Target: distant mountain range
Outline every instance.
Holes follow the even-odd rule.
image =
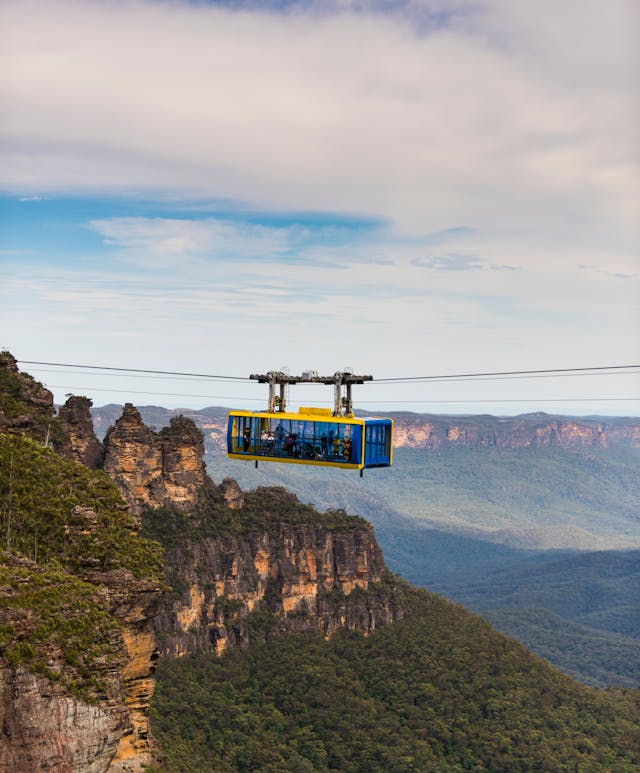
[[[422,448],[434,451],[453,446],[495,448],[555,447],[568,448],[608,448],[621,446],[640,448],[640,418],[610,417],[577,417],[552,415],[540,412],[511,417],[420,414],[408,412],[392,412],[384,414],[395,420],[395,448]],[[223,407],[208,407],[197,410],[170,410],[156,406],[139,406],[144,422],[161,426],[167,425],[171,416],[181,414],[189,417],[206,432],[218,437],[226,432],[227,409]],[[122,405],[111,404],[92,409],[98,435],[102,434],[121,415]],[[362,410],[358,415],[372,415]]]

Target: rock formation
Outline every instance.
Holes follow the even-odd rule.
[[[8,351],[0,352],[0,432],[19,432],[30,436],[42,442],[47,442],[51,439],[53,421],[55,412],[52,393],[30,375],[19,371],[16,360]]]
[[[149,761],[148,708],[151,692],[151,677],[157,655],[150,620],[159,605],[160,589],[154,582],[136,579],[129,570],[109,571],[89,567],[82,579],[95,585],[95,599],[103,598],[104,607],[121,623],[121,631],[114,627],[108,635],[110,654],[104,657],[98,686],[79,694],[68,687],[73,682],[74,658],[53,640],[47,645],[46,666],[48,674],[59,674],[55,682],[20,663],[12,667],[0,656],[0,771],[31,771],[49,769],[64,771],[140,771],[142,764]],[[18,641],[41,623],[40,612],[5,603],[16,593],[13,588],[16,583],[33,583],[32,577],[45,576],[43,569],[30,560],[5,554],[2,563],[8,584],[0,590],[0,621],[5,630],[13,629],[13,639]],[[73,613],[74,596],[52,602],[61,604],[60,613],[65,615],[65,604],[70,604],[68,615]],[[71,681],[60,676],[71,671]]]
[[[90,412],[92,401],[88,397],[71,395],[59,410],[58,416],[65,430],[65,440],[55,449],[61,454],[90,468],[95,469],[101,465],[103,452],[101,444],[96,437]]]
[[[282,489],[261,489],[244,495],[253,508],[257,497],[272,521],[268,529],[250,528],[216,534],[203,523],[194,525],[194,536],[184,531],[178,543],[166,549],[166,580],[174,590],[165,599],[164,612],[156,617],[155,625],[161,654],[172,657],[200,651],[224,652],[228,647],[245,645],[256,636],[252,615],[272,614],[273,631],[318,630],[329,637],[341,626],[367,633],[402,616],[403,610],[381,583],[388,574],[371,526],[360,519],[345,516],[338,525],[319,513],[309,522],[296,523],[296,517],[280,515],[303,507],[293,495]],[[226,481],[222,498],[234,492],[230,500],[219,506],[237,507],[239,487],[235,481]]]
[[[189,419],[178,417],[172,418],[170,426],[156,434],[142,422],[139,411],[131,404],[127,403],[120,418],[107,433],[104,440],[104,470],[114,481],[135,514],[140,515],[144,508],[170,507],[188,511],[197,503],[200,489],[206,485],[213,485],[206,474],[202,434]]]
[[[137,773],[150,762],[149,709],[154,687],[153,675],[158,657],[158,653],[152,623],[161,599],[161,588],[156,584],[147,580],[135,578],[130,571],[121,569],[106,571],[100,567],[86,570],[84,579],[104,589],[108,609],[121,624],[122,651],[123,657],[120,678],[127,718],[126,732],[119,737],[117,747],[108,768],[111,773]]]
[[[552,446],[566,448],[604,448],[613,445],[626,445],[640,447],[640,422],[631,419],[627,423],[616,420],[608,422],[591,419],[580,420],[567,417],[556,417],[543,414],[534,414],[505,418],[491,416],[449,417],[404,414],[395,418],[394,447],[423,448],[436,451],[448,446],[487,447],[506,449]]]
[[[231,478],[225,478],[220,485],[220,491],[229,508],[234,510],[241,509],[244,505],[244,495],[237,481]]]
[[[104,440],[104,470],[115,483],[135,514],[139,514],[144,506],[160,507],[164,500],[162,450],[158,436],[142,422],[139,411],[131,404],[126,403],[121,417],[107,433]]]
[[[15,669],[0,665],[0,725],[3,729],[0,751],[0,770],[9,772],[46,770],[101,772],[106,771],[118,745],[119,739],[128,731],[128,718],[126,710],[116,702],[88,704],[72,696],[63,688],[21,666]]]
[[[198,502],[198,492],[206,485],[213,486],[207,474],[204,459],[204,445],[202,433],[190,419],[180,416],[171,418],[169,426],[162,429],[160,433],[160,442],[162,453],[162,476],[164,483],[164,503],[187,512]]]

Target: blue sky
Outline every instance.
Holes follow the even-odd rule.
[[[640,268],[638,258],[638,9],[633,2],[567,2],[337,2],[328,3],[7,1],[1,7],[2,49],[0,156],[0,344],[22,359],[241,375],[286,366],[294,373],[310,367],[329,374],[346,366],[379,377],[638,363]],[[360,401],[366,408],[508,413],[541,410],[577,414],[638,414],[638,400],[612,401],[640,394],[638,376],[622,376],[401,386],[367,385]],[[258,406],[263,397],[255,384],[233,390],[186,381],[56,373],[42,367],[38,374],[61,399],[67,391],[84,391],[98,404],[125,400],[188,407],[235,400]],[[307,386],[304,398],[331,399]]]

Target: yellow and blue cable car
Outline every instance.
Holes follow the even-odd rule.
[[[265,461],[333,467],[363,471],[365,469],[391,466],[393,454],[393,422],[390,418],[353,416],[350,385],[368,378],[339,373],[329,379],[323,379],[316,374],[310,377],[292,377],[271,371],[267,376],[252,376],[270,384],[269,408],[265,411],[234,410],[229,413],[227,435],[227,454],[229,458],[258,462]],[[296,412],[285,411],[284,384],[317,381],[336,384],[336,405],[333,412],[328,408],[302,407]],[[280,397],[275,396],[275,383],[281,384]],[[342,385],[347,387],[347,398],[341,396]]]

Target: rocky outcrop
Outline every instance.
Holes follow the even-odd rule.
[[[86,571],[83,578],[102,589],[107,607],[121,625],[123,663],[120,678],[124,705],[127,713],[127,732],[119,737],[117,747],[108,768],[111,773],[137,773],[150,763],[151,757],[149,726],[149,709],[154,687],[153,677],[158,657],[158,653],[152,622],[161,600],[161,588],[156,584],[147,580],[135,578],[130,571],[122,569],[107,571],[97,567]]]
[[[52,577],[51,603],[60,619],[73,619],[78,613],[78,604],[89,609],[97,604],[118,622],[103,628],[90,661],[85,660],[86,650],[79,644],[62,642],[49,627],[36,603],[31,608],[23,597],[17,602],[15,588],[23,586],[44,587],[38,578],[49,581],[47,571],[28,559],[3,554],[1,564],[6,585],[0,586],[0,631],[11,631],[11,638],[0,642],[0,771],[32,771],[41,770],[139,773],[151,760],[148,719],[157,651],[150,621],[158,608],[162,587],[150,580],[137,578],[127,569],[106,571],[90,564],[78,575],[88,585],[70,590],[64,598],[56,595],[55,582],[60,580],[59,574]],[[72,637],[79,636],[77,626],[67,625]],[[87,512],[87,524],[94,523],[97,515]],[[6,656],[6,645],[11,645],[12,654]],[[15,663],[16,657],[26,657],[26,661]],[[41,639],[32,633],[42,629]]]
[[[119,741],[129,730],[128,712],[116,700],[89,704],[71,695],[62,687],[19,666],[15,669],[0,666],[0,726],[2,733],[0,748],[0,771],[10,772],[47,770],[98,773],[106,771],[116,751]]]
[[[71,577],[66,583],[67,594],[56,594],[55,582],[65,583],[64,576],[52,574],[29,559],[2,553],[0,565],[3,581],[0,587],[0,630],[11,632],[11,637],[0,642],[0,708],[0,771],[31,771],[51,769],[61,771],[106,771],[121,739],[132,730],[129,714],[123,702],[121,672],[126,659],[122,640],[115,625],[105,626],[103,654],[100,658],[101,672],[94,682],[88,682],[80,672],[90,664],[96,666],[95,660],[85,660],[86,651],[78,645],[67,648],[47,627],[41,601],[43,590],[51,583],[46,602],[63,619],[72,620],[99,602],[99,590],[80,599],[80,592]],[[30,603],[23,595],[23,589],[30,590],[35,600]],[[72,688],[79,683],[85,685],[82,693]],[[77,625],[68,627],[80,636]],[[42,632],[34,639],[34,631]]]
[[[156,618],[155,624],[161,653],[173,657],[200,651],[224,652],[229,647],[242,646],[262,636],[255,624],[269,614],[274,631],[281,633],[292,630],[319,630],[327,637],[343,626],[367,633],[402,616],[404,609],[382,585],[388,574],[371,526],[360,519],[346,516],[340,525],[330,524],[318,513],[316,523],[296,524],[275,515],[271,528],[243,534],[229,532],[207,536],[203,527],[197,539],[188,538],[166,551],[166,580],[174,589],[165,599],[164,612]],[[283,489],[257,489],[263,498],[298,500]]]
[[[220,485],[219,489],[228,507],[233,510],[241,509],[244,505],[244,495],[237,481],[231,478],[225,478]]]
[[[107,433],[104,440],[104,470],[115,483],[135,514],[139,514],[144,506],[160,507],[164,500],[162,451],[159,437],[142,422],[139,411],[131,404],[126,403],[120,418]]]
[[[206,473],[203,459],[204,449],[202,434],[189,419],[180,416],[172,419],[170,425],[159,433],[155,433],[143,423],[139,412],[132,404],[127,403],[120,418],[107,433],[104,440],[104,470],[112,478],[131,507],[132,513],[139,515],[145,507],[170,507],[188,511],[196,505],[201,487],[212,484]]]
[[[22,372],[18,369],[16,360],[9,352],[3,351],[0,355],[0,432],[19,432],[30,436],[42,442],[49,443],[54,429],[53,422],[55,411],[52,393],[30,375]]]
[[[188,511],[197,503],[199,491],[206,485],[213,485],[207,475],[204,460],[204,444],[202,432],[196,427],[192,420],[181,416],[172,418],[168,427],[163,428],[159,435],[162,455],[162,477],[164,485],[164,506],[168,504],[184,511]]]
[[[95,469],[101,465],[103,452],[102,446],[95,434],[90,411],[93,402],[88,397],[71,395],[59,410],[58,416],[64,428],[64,440],[55,448],[59,453],[90,468]]]

